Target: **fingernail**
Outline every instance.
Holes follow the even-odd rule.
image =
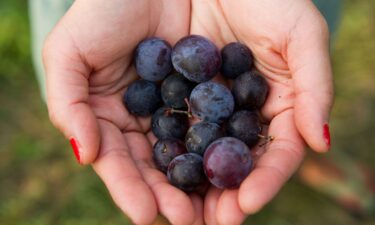
[[[323,136],[326,144],[329,148],[331,145],[331,140],[329,126],[328,124],[324,124],[323,129]]]
[[[81,147],[80,146],[79,142],[74,138],[70,138],[70,140],[69,140],[73,150],[75,156],[79,164],[81,164],[80,151],[79,151]]]

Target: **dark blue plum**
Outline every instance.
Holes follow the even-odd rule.
[[[241,110],[243,111],[238,111],[234,113],[228,121],[226,127],[227,135],[233,137],[237,138],[247,144],[249,148],[250,148],[256,145],[260,138],[259,135],[261,134],[262,128],[259,116],[258,116],[257,112],[253,111]]]
[[[222,128],[217,124],[215,123],[211,123],[202,121],[202,122],[197,123],[190,127],[186,135],[185,140],[186,147],[189,152],[195,153],[199,154],[203,156],[205,151],[209,144],[210,144],[217,139],[222,137],[224,136]]]
[[[180,189],[186,192],[191,192],[199,190],[202,185],[204,185],[207,179],[206,179],[203,168],[203,159],[200,155],[193,153],[187,153],[178,156],[172,160],[168,167],[167,176],[170,183]]]
[[[246,72],[237,77],[234,81],[232,89],[233,96],[235,100],[237,107],[241,109],[247,109],[251,110],[256,109],[260,109],[264,104],[266,100],[269,91],[269,87],[267,82],[263,76],[257,71],[253,70],[253,71]]]
[[[220,123],[224,121],[232,115],[234,107],[234,100],[232,95],[228,88],[220,84],[210,81],[199,84],[193,90],[191,94],[190,99],[191,110],[194,116],[196,116],[202,120],[215,123]]]
[[[219,72],[221,64],[221,56],[219,51],[215,45],[209,40],[204,37],[197,35],[190,35],[179,40],[174,47],[172,53],[172,62],[174,67],[177,71],[181,73],[188,79],[194,82],[204,82],[209,80],[215,76]]]
[[[169,109],[165,107],[162,107],[157,110],[152,117],[151,125],[151,129],[153,133],[157,138],[162,139],[173,138],[180,139],[184,138],[189,127],[188,119],[187,115],[178,113],[171,113]]]
[[[235,138],[231,137],[224,137],[217,140],[210,144],[205,153],[204,158],[204,167],[205,173],[211,183],[217,187],[223,189],[233,189],[238,188],[244,179],[248,176],[252,169],[253,161],[249,149],[246,144],[239,140]]]
[[[174,108],[186,108],[187,106],[186,101],[185,103],[185,98],[188,99],[192,90],[196,85],[196,83],[194,83],[188,80],[182,75],[178,73],[174,73],[174,74],[169,75],[163,82],[161,86],[161,95],[164,103],[168,106]]]
[[[241,74],[250,70],[253,64],[253,56],[251,50],[245,45],[241,43],[237,42],[233,42],[224,46],[221,52],[222,59],[221,74],[225,77],[230,79],[234,79]]]
[[[164,79],[171,71],[173,67],[171,61],[171,54],[172,48],[169,43],[159,38],[154,37],[145,40],[140,43],[137,47],[135,54],[135,67],[137,72],[139,76],[146,80],[153,81],[159,81]]]
[[[153,147],[153,158],[155,163],[159,170],[165,173],[167,172],[168,166],[171,161],[176,157],[187,152],[186,148],[184,144],[181,140],[168,138],[170,139],[159,139],[155,144]]]
[[[144,117],[149,116],[157,110],[160,106],[162,102],[161,97],[160,88],[154,83],[149,81],[143,80],[138,80],[130,84],[124,95],[123,100],[124,105],[125,105],[129,112],[135,115]]]

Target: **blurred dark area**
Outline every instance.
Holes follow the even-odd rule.
[[[103,184],[90,167],[82,167],[76,163],[68,142],[50,123],[45,105],[40,95],[31,59],[30,34],[27,0],[0,0],[0,224],[8,225],[83,224],[130,224],[125,216],[116,208]],[[245,224],[300,225],[332,224],[349,225],[361,224],[366,225],[375,224],[375,183],[370,179],[375,172],[375,136],[375,0],[346,0],[335,38],[332,43],[332,60],[335,79],[335,102],[331,117],[332,149],[328,154],[320,155],[309,153],[305,163],[274,200],[259,213],[249,218]]]

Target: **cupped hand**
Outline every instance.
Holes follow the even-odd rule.
[[[270,92],[261,114],[269,123],[268,134],[276,138],[272,142],[264,146],[265,152],[257,161],[254,169],[237,190],[221,190],[211,187],[204,200],[204,216],[207,224],[241,224],[245,217],[258,211],[273,198],[283,185],[296,170],[304,157],[305,142],[313,149],[318,152],[326,152],[330,146],[328,123],[329,114],[332,103],[333,93],[328,41],[329,36],[327,26],[322,16],[310,0],[244,0],[232,1],[228,0],[214,1],[193,0],[190,33],[203,35],[214,41],[219,48],[230,42],[237,41],[244,43],[251,48],[255,56],[255,65],[265,76],[270,86]]]
[[[137,76],[132,63],[133,50],[140,41],[151,36],[161,37],[173,44],[182,37],[188,34],[190,15],[190,2],[169,0],[161,1],[135,1],[113,0],[109,1],[91,0],[77,0],[51,33],[46,41],[43,55],[47,77],[47,100],[51,120],[69,139],[73,138],[77,141],[80,164],[93,164],[94,169],[104,182],[116,204],[136,224],[151,224],[158,213],[164,214],[172,224],[184,224],[203,223],[203,200],[195,194],[187,195],[168,183],[166,177],[153,166],[151,155],[151,142],[148,136],[151,120],[132,116],[122,104],[122,96],[128,86]]]

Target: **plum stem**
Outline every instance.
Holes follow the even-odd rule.
[[[192,112],[190,103],[188,99],[188,98],[185,97],[184,100],[188,108],[188,113],[192,115],[193,115]]]
[[[263,143],[258,146],[261,147],[262,147],[270,142],[271,142],[276,138],[270,135],[268,136],[266,136],[259,134],[258,133],[258,137],[265,140],[264,141]]]
[[[167,115],[174,114],[172,113],[184,114],[188,116],[190,118],[194,117],[193,116],[191,112],[183,110],[179,110],[171,108],[168,108],[166,111]]]

